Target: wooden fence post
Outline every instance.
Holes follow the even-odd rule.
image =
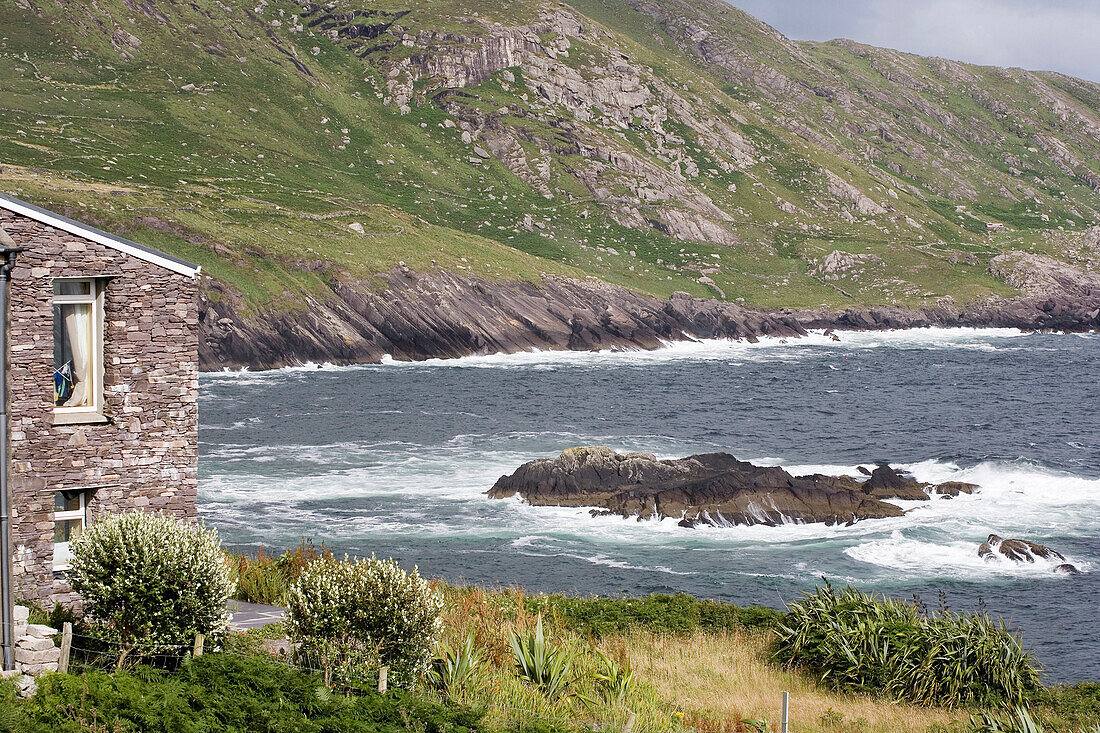
[[[193,653],[193,658],[200,658],[203,654],[203,650],[205,637],[203,633],[198,633],[195,637]]]
[[[782,700],[782,708],[781,729],[782,733],[789,733],[789,692],[785,691],[784,690]]]
[[[73,631],[71,622],[65,622],[63,626],[60,654],[57,671],[61,673],[67,673],[69,664]]]
[[[378,686],[378,692],[381,694],[385,694],[387,690],[388,676],[388,666],[383,666],[379,669]]]
[[[630,711],[621,733],[633,733],[633,729],[635,724],[636,718],[636,714],[634,711]]]

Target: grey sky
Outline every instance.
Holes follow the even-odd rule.
[[[1054,70],[1100,82],[1100,0],[731,0],[732,4],[770,24],[789,37],[802,40],[828,40],[842,37],[877,46],[983,64],[1022,67],[1035,70]]]

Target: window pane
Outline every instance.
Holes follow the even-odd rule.
[[[79,519],[74,519],[70,520],[61,520],[55,522],[54,543],[66,543],[80,536],[82,529],[83,520]]]
[[[91,281],[66,281],[62,280],[54,282],[54,293],[60,295],[91,295]]]
[[[92,304],[59,304],[54,306],[54,405],[70,407],[90,406],[92,397],[90,382],[92,371]],[[60,286],[67,283],[56,283]]]
[[[67,566],[71,563],[72,557],[70,546],[68,542],[55,542],[54,549],[54,556],[53,563],[55,567]]]
[[[80,493],[68,491],[62,492],[55,492],[55,511],[61,512],[72,511],[80,511]]]

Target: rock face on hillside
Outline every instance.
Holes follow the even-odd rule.
[[[879,466],[863,484],[851,477],[816,474],[796,477],[779,467],[762,467],[741,461],[726,453],[701,454],[673,460],[658,460],[653,454],[636,452],[620,454],[604,446],[567,449],[554,459],[538,459],[524,464],[509,476],[502,476],[487,493],[495,499],[519,495],[534,506],[595,506],[594,514],[615,514],[625,517],[675,519],[684,527],[822,522],[829,525],[853,523],[858,520],[902,516],[903,510],[886,499],[928,499],[927,485],[902,476],[888,466]]]
[[[1030,296],[1073,295],[1085,298],[1100,297],[1100,273],[1086,271],[1050,257],[1017,251],[993,257],[989,267],[991,274]],[[1096,233],[1100,237],[1100,227]]]

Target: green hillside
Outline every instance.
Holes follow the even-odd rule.
[[[1076,233],[1100,221],[1100,85],[1057,75],[971,66],[840,42],[796,43],[718,0],[575,0],[565,3],[524,0],[338,0],[330,3],[100,0],[93,4],[40,0],[0,0],[0,190],[74,215],[198,263],[254,312],[300,307],[306,294],[324,295],[338,281],[368,282],[402,263],[416,271],[451,270],[493,279],[537,279],[543,273],[594,277],[661,297],[680,291],[773,307],[875,303],[926,304],[948,294],[959,301],[1016,292],[986,273],[991,256],[1023,248],[1069,258]],[[986,232],[988,222],[1004,223],[1005,232]],[[824,258],[836,249],[855,257]]]

